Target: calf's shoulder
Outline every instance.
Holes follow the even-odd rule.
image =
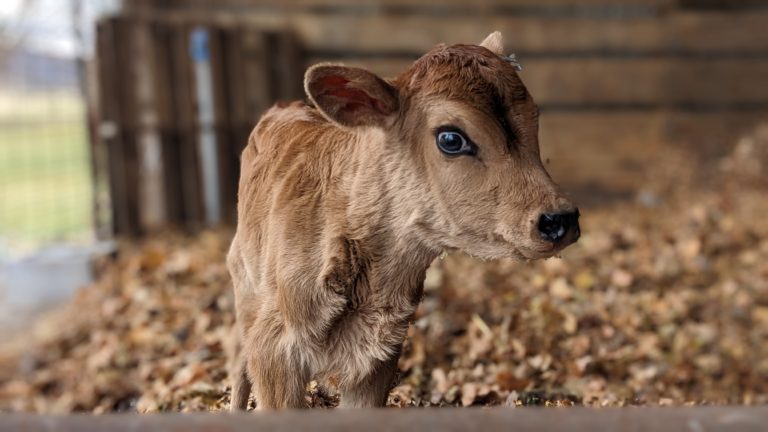
[[[241,288],[249,292],[261,284],[256,275],[269,275],[271,281],[289,291],[310,289],[318,283],[348,281],[353,278],[348,274],[352,265],[346,245],[343,221],[348,200],[340,178],[348,174],[350,162],[348,147],[354,145],[352,133],[332,124],[312,107],[302,103],[296,102],[286,105],[276,105],[267,111],[254,129],[242,154],[240,183],[238,197],[238,228],[230,250],[229,263],[233,277],[249,280]],[[287,302],[294,300],[298,292],[285,292]],[[332,286],[333,291],[343,291],[342,287]]]

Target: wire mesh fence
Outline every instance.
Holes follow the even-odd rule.
[[[0,89],[0,236],[7,249],[29,249],[41,244],[56,241],[88,238],[90,234],[91,220],[91,188],[87,136],[83,100],[75,89],[47,88],[11,88]]]
[[[83,89],[83,60],[92,56],[92,26],[99,15],[113,11],[119,7],[120,2],[115,0],[14,0],[0,3],[0,258],[32,252],[42,246],[62,242],[83,242],[93,238],[93,180],[85,97]]]

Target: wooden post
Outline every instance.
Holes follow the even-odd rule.
[[[158,115],[156,105],[156,91],[152,64],[154,47],[151,37],[150,26],[144,21],[138,21],[135,26],[131,35],[134,41],[132,45],[133,51],[130,56],[135,76],[135,84],[137,128],[136,138],[138,146],[139,173],[140,221],[143,232],[159,229],[166,221],[165,197],[163,184],[164,176],[164,171],[162,163],[162,149],[158,127]]]
[[[138,223],[138,196],[136,186],[138,178],[137,155],[133,133],[134,121],[133,96],[130,84],[132,80],[125,57],[117,54],[130,52],[130,23],[123,18],[110,18],[100,22],[97,29],[97,51],[99,78],[99,123],[97,128],[99,136],[106,148],[108,159],[110,191],[113,220],[113,233],[126,235],[138,234],[140,230]]]

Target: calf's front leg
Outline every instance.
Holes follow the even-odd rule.
[[[307,408],[306,393],[306,388],[310,375],[308,369],[303,365],[295,353],[283,353],[277,349],[265,350],[251,355],[248,364],[258,410],[270,409]]]
[[[238,353],[234,364],[230,370],[230,375],[232,378],[231,403],[230,410],[233,412],[247,410],[248,401],[251,391],[251,383],[247,374],[246,363],[241,354]]]
[[[367,377],[357,384],[340,388],[341,395],[340,408],[353,408],[382,407],[386,405],[389,392],[393,385],[395,376],[398,369],[399,349],[398,352],[392,359],[380,363],[376,369]]]

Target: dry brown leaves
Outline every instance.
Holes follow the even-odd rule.
[[[768,404],[768,219],[766,190],[754,188],[755,176],[749,176],[749,186],[732,179],[721,191],[687,195],[654,209],[631,204],[583,212],[584,237],[561,258],[531,263],[501,262],[483,263],[458,254],[439,261],[428,271],[425,294],[400,362],[401,376],[388,401],[391,406],[549,405],[710,404]],[[45,412],[174,411],[220,410],[228,407],[225,346],[233,319],[231,289],[223,258],[229,238],[226,233],[206,233],[193,239],[169,235],[137,245],[123,244],[116,258],[104,261],[99,282],[81,292],[55,334],[12,359],[13,371],[0,375],[0,410]],[[334,406],[339,398],[333,391],[311,383],[307,399],[312,406]]]
[[[69,321],[62,323],[60,332],[22,355],[18,364],[18,373],[0,385],[0,406],[5,410],[61,413],[75,411],[101,412],[134,410],[147,411],[167,410],[198,411],[215,407],[224,392],[225,366],[224,343],[233,319],[229,280],[223,258],[227,245],[227,235],[206,233],[192,241],[174,236],[149,241],[137,246],[122,244],[117,259],[106,260],[98,283],[81,291],[70,308]]]
[[[431,287],[414,327],[400,367],[405,371],[404,382],[395,391],[408,405],[549,404],[625,405],[636,404],[768,403],[768,223],[751,219],[754,203],[739,211],[726,209],[712,196],[698,198],[696,205],[664,209],[619,208],[586,215],[583,239],[564,258],[526,264],[508,262],[481,264],[462,256],[450,257],[429,271],[442,273],[443,283]]]

